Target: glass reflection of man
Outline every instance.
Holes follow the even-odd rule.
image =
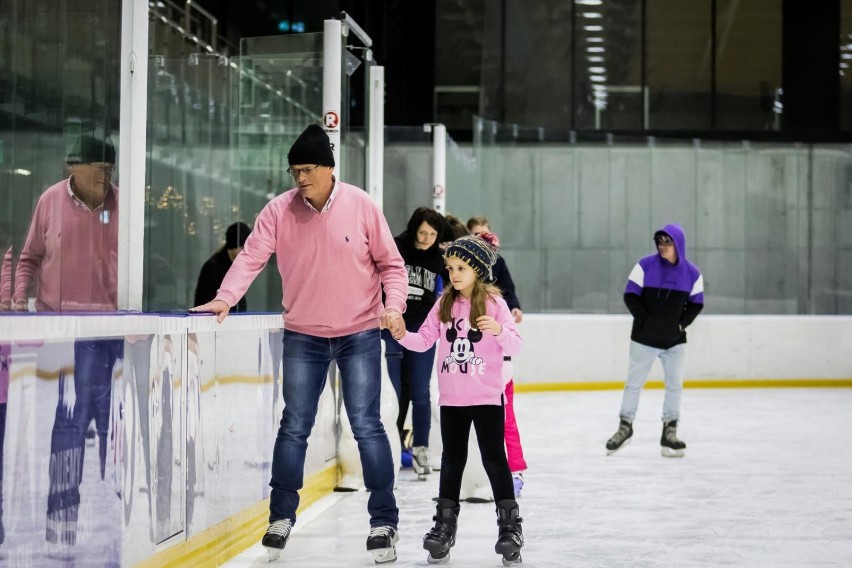
[[[116,311],[117,304],[118,187],[111,182],[115,161],[115,149],[110,142],[90,136],[82,136],[79,147],[67,157],[70,176],[47,189],[39,198],[15,272],[13,310],[28,310],[28,290],[35,284],[35,309],[39,312],[89,312]],[[122,353],[123,340],[77,339],[74,346],[74,375],[60,373],[59,396],[51,442],[46,538],[54,551],[61,553],[76,542],[86,430],[93,419],[100,441],[100,476],[104,478],[113,366]]]
[[[5,532],[3,522],[3,498],[4,448],[8,391],[11,369],[11,353],[10,344],[6,343],[0,343],[0,544],[3,544],[5,540]]]
[[[11,369],[11,344],[0,342],[0,545],[5,542],[5,532],[3,522],[3,463],[7,404],[9,380]],[[8,311],[11,306],[11,265],[12,251],[9,233],[4,225],[0,224],[0,262],[0,311]]]

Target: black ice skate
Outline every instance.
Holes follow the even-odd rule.
[[[618,430],[606,443],[607,455],[611,455],[623,447],[630,443],[633,434],[632,423],[623,418],[621,418]]]
[[[458,518],[460,507],[458,503],[449,499],[437,498],[436,514],[432,517],[436,524],[423,538],[423,548],[429,552],[427,559],[428,564],[443,564],[448,562],[450,558],[450,548],[454,546]]]
[[[427,475],[431,473],[431,468],[428,462],[428,448],[424,446],[417,446],[412,448],[412,467],[420,480],[425,480]]]
[[[667,422],[663,422],[663,426],[661,440],[661,455],[664,457],[683,457],[685,453],[686,444],[677,437],[677,420]]]
[[[391,526],[372,526],[366,542],[367,551],[371,553],[376,564],[381,564],[393,562],[397,559],[395,545],[399,539],[397,529]]]
[[[271,523],[262,540],[262,544],[267,551],[269,562],[277,560],[280,556],[289,538],[293,524],[290,519],[283,519]]]
[[[497,522],[499,529],[497,542],[494,550],[503,557],[502,562],[504,566],[513,566],[522,562],[520,551],[524,543],[518,505],[516,501],[510,499],[497,502]]]

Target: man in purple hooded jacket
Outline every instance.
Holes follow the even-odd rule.
[[[629,369],[622,400],[619,429],[606,443],[608,456],[630,442],[633,433],[632,425],[638,406],[640,395],[654,361],[659,357],[664,370],[665,390],[662,418],[661,454],[665,457],[683,457],[686,444],[677,438],[676,430],[680,412],[685,357],[686,329],[702,310],[704,302],[703,276],[697,267],[687,260],[684,231],[678,224],[669,224],[656,231],[653,238],[658,252],[642,258],[630,273],[624,295],[624,301],[633,316]]]

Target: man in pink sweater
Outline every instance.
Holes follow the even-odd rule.
[[[111,183],[115,160],[115,149],[110,142],[90,136],[83,136],[79,144],[66,159],[71,175],[47,189],[38,200],[16,268],[12,308],[17,311],[28,311],[28,291],[35,284],[35,307],[38,312],[93,312],[115,311],[117,307],[117,263],[118,187]],[[93,419],[99,439],[100,475],[104,479],[113,366],[123,352],[123,339],[77,339],[74,345],[74,375],[60,374],[58,407],[52,433],[46,531],[50,553],[61,555],[76,542],[86,432]]]
[[[381,362],[380,327],[386,327],[406,309],[408,275],[381,210],[364,191],[334,178],[334,158],[327,134],[317,125],[310,125],[299,137],[288,152],[289,170],[298,186],[268,202],[259,215],[241,253],[235,258],[214,300],[191,311],[215,313],[221,323],[274,253],[282,280],[284,325],[282,392],[285,404],[273,453],[269,526],[262,542],[273,560],[281,554],[295,522],[303,476],[307,439],[313,426],[330,362],[335,359],[341,373],[342,395],[360,453],[366,487],[370,493],[368,504],[371,529],[366,545],[377,564],[396,560],[398,510],[393,492],[395,472],[389,442],[380,418]],[[382,285],[386,302],[382,305]]]

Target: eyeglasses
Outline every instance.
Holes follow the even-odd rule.
[[[96,175],[101,175],[107,178],[111,178],[114,172],[114,166],[110,165],[106,165],[92,164],[88,164]]]
[[[318,164],[314,166],[308,166],[301,168],[288,168],[287,171],[294,179],[298,179],[299,175],[303,173],[309,177],[314,171],[320,167]]]

